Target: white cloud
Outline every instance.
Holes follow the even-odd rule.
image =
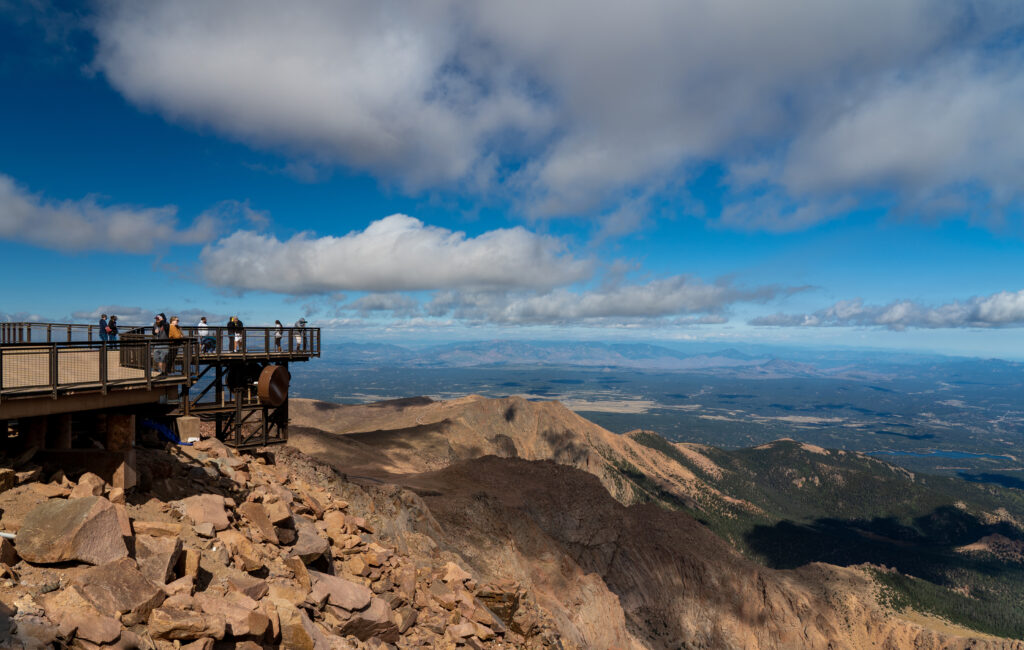
[[[593,262],[573,258],[557,238],[537,235],[521,227],[494,230],[469,238],[465,233],[429,226],[412,217],[396,214],[374,222],[362,231],[355,231],[341,237],[328,236],[315,238],[308,234],[300,234],[286,241],[247,231],[239,231],[205,248],[201,254],[203,270],[208,283],[240,290],[262,290],[286,293],[317,293],[345,290],[382,292],[470,288],[546,288],[569,284],[588,278],[593,270]]]
[[[532,215],[607,214],[613,230],[641,222],[630,214],[629,201],[675,187],[690,163],[715,162],[729,169],[740,193],[743,178],[770,186],[785,209],[761,219],[754,209],[733,211],[726,223],[731,227],[783,230],[807,227],[844,209],[850,193],[884,190],[904,209],[959,213],[1019,203],[1016,181],[1024,163],[1024,134],[1014,120],[1024,106],[1021,42],[1014,35],[1024,26],[1024,4],[965,0],[872,0],[808,3],[801,0],[645,0],[631,3],[531,0],[485,2],[388,0],[300,3],[180,0],[142,3],[111,0],[94,23],[99,45],[95,65],[128,100],[175,120],[213,128],[240,141],[293,154],[300,165],[339,163],[415,189],[463,185],[489,197],[502,186]]]
[[[776,287],[739,288],[728,282],[709,284],[690,276],[674,276],[641,284],[619,284],[589,291],[576,291],[560,288],[545,293],[465,292],[440,292],[426,306],[426,312],[435,317],[451,314],[457,319],[498,324],[556,324],[583,323],[610,325],[676,316],[685,316],[672,322],[677,325],[718,324],[726,321],[722,312],[737,302],[765,302],[781,295],[787,295],[799,290]]]
[[[43,322],[47,321],[44,317],[38,314],[29,312],[19,312],[11,313],[0,311],[0,322]]]
[[[962,301],[955,301],[935,307],[931,307],[907,300],[895,301],[886,305],[865,305],[861,299],[841,301],[826,309],[806,314],[778,314],[752,319],[749,324],[760,326],[801,327],[875,326],[896,330],[911,328],[971,328],[1024,327],[1024,290],[1015,292],[1003,291],[987,296],[978,296]]]
[[[408,296],[398,293],[372,293],[361,297],[340,307],[343,309],[354,310],[366,315],[375,312],[387,312],[393,316],[411,316],[420,310],[420,303]]]
[[[80,310],[71,313],[72,321],[94,323],[104,314],[109,315],[116,315],[122,328],[130,326],[147,326],[153,323],[155,314],[164,313],[167,317],[178,316],[182,325],[193,325],[198,322],[200,317],[206,316],[210,325],[225,325],[229,315],[206,311],[197,308],[177,309],[165,307],[152,308],[124,305],[104,305],[91,310]]]
[[[134,253],[147,253],[162,245],[204,243],[214,238],[218,227],[218,219],[212,215],[201,215],[188,228],[180,228],[175,207],[143,208],[121,205],[101,205],[96,197],[88,196],[79,200],[54,201],[32,193],[16,184],[11,177],[0,174],[0,238],[28,243],[43,247],[67,251],[95,250]]]

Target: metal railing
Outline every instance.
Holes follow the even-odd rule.
[[[218,326],[181,326],[184,336],[197,338],[200,343],[200,353],[202,357],[232,358],[236,356],[264,358],[287,358],[320,357],[320,328],[308,328],[284,327],[279,330],[274,327],[247,327],[236,329]]]
[[[194,340],[169,341],[150,338],[123,340],[114,343],[81,341],[38,342],[26,341],[0,346],[0,398],[35,395],[50,395],[55,399],[62,394],[83,390],[97,390],[103,393],[116,389],[143,387],[151,389],[153,385],[189,383],[198,373],[198,342]]]
[[[199,340],[199,356],[204,357],[229,358],[246,357],[271,358],[304,358],[320,356],[321,333],[320,328],[304,327],[284,327],[279,330],[275,327],[248,327],[237,329],[220,326],[193,326],[180,326],[184,336]],[[5,322],[0,324],[0,344],[96,342],[103,342],[99,325],[49,323]],[[138,340],[151,334],[151,326],[133,326],[118,324],[119,334],[117,340]]]
[[[102,342],[104,338],[101,334],[101,329],[98,324],[91,325],[54,323],[0,322],[0,344],[32,343]],[[121,331],[128,329],[119,325]]]

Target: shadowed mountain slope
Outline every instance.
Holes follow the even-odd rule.
[[[292,410],[292,445],[341,471],[410,486],[422,495],[448,544],[494,577],[512,572],[549,598],[542,604],[561,624],[563,633],[586,647],[812,647],[870,647],[872,643],[889,643],[897,647],[966,647],[966,642],[932,621],[923,629],[877,605],[870,572],[806,562],[824,558],[844,564],[876,561],[873,551],[857,559],[816,557],[812,547],[828,537],[792,535],[787,526],[813,527],[829,515],[851,528],[880,505],[880,494],[899,495],[884,516],[898,519],[935,505],[936,526],[921,519],[919,535],[948,534],[958,523],[937,509],[948,495],[935,495],[924,479],[871,458],[784,441],[758,449],[730,452],[693,445],[674,445],[643,431],[625,436],[613,434],[554,403],[472,396],[442,403],[419,398],[353,406],[295,400]],[[1013,534],[1015,514],[998,510],[999,494],[990,494],[958,509],[985,525],[949,537],[963,545],[974,532]],[[686,510],[746,551],[776,567],[799,567],[798,571],[772,571],[746,559],[688,514],[668,509]],[[873,539],[887,552],[905,541],[886,537],[868,528],[861,539]],[[845,493],[836,484],[867,490],[865,502],[840,498]],[[793,559],[780,561],[779,544]],[[686,639],[690,645],[673,644],[673,639]],[[951,628],[966,638],[973,633]],[[993,639],[991,647],[1008,647]]]

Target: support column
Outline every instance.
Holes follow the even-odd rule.
[[[40,449],[45,448],[47,427],[47,416],[37,416],[24,419],[21,424],[22,434],[24,438],[24,448],[33,447]]]
[[[105,446],[108,451],[125,451],[134,448],[135,430],[135,414],[108,414],[107,418],[107,422]]]
[[[127,490],[137,485],[136,454],[134,447],[135,435],[135,414],[107,414],[106,443],[108,452],[119,452],[123,454],[124,460],[115,471],[112,478],[111,486]]]
[[[48,428],[46,432],[46,440],[45,449],[62,450],[70,449],[72,445],[72,417],[70,413],[54,415],[49,417]]]

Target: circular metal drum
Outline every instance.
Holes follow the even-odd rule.
[[[289,372],[283,367],[275,365],[268,365],[261,372],[258,382],[258,396],[263,403],[273,407],[281,406],[287,398],[290,376]]]

